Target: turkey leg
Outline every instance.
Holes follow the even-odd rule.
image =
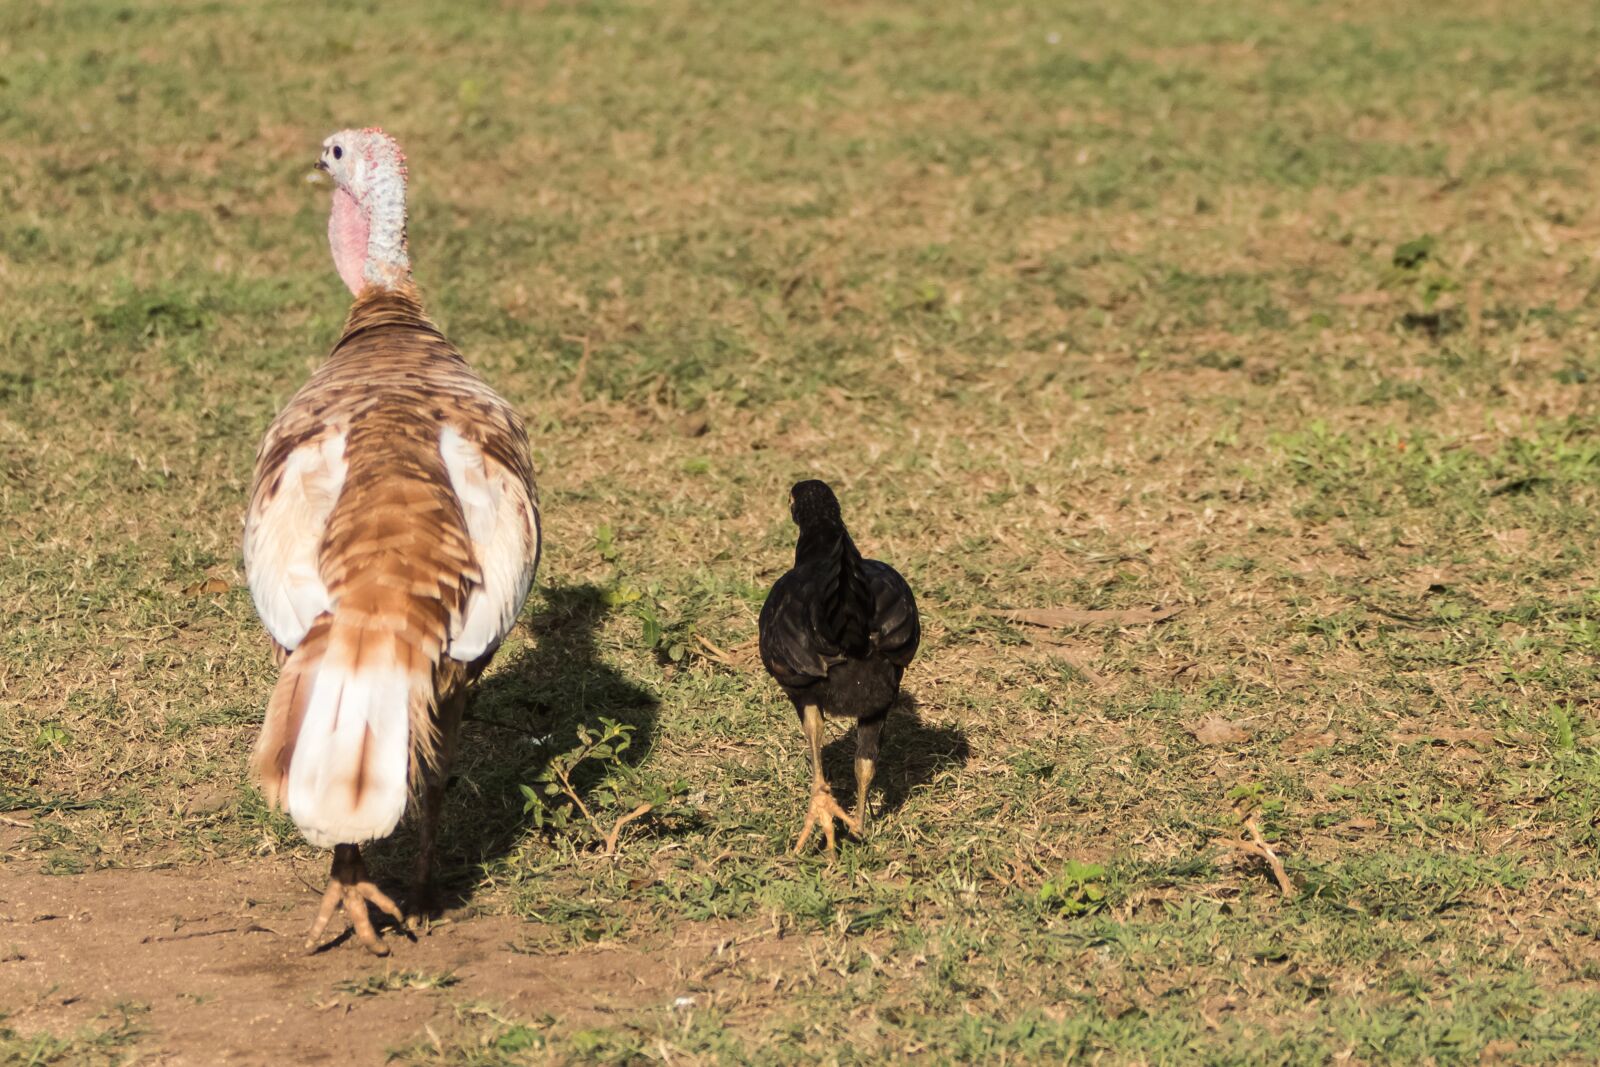
[[[323,948],[320,938],[335,912],[341,904],[359,942],[376,956],[388,956],[390,949],[378,936],[368,913],[369,901],[402,925],[404,920],[399,908],[369,878],[357,844],[341,844],[335,846],[329,884],[325,892],[315,921],[305,943],[307,953],[314,953]]]
[[[452,761],[455,740],[460,728],[467,696],[464,689],[442,703],[439,723],[442,749],[437,766],[424,767],[421,795],[418,853],[413,894],[406,927],[414,931],[443,910],[435,869],[438,831],[449,767]]]

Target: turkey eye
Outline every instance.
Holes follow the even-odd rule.
[[[332,150],[333,157],[336,161],[342,158],[342,147],[335,145]]]

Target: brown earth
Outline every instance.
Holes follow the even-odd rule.
[[[0,867],[0,1015],[16,1032],[66,1034],[84,1027],[105,1028],[131,1008],[141,1064],[384,1063],[390,1049],[454,1030],[464,1004],[525,1018],[554,1017],[563,1028],[623,1023],[630,1016],[693,1011],[745,981],[767,993],[779,986],[784,965],[805,955],[805,938],[735,938],[725,925],[684,926],[670,943],[637,946],[599,945],[568,951],[528,948],[540,927],[507,916],[448,915],[413,942],[387,930],[392,955],[375,958],[347,939],[310,957],[300,947],[318,893],[283,861],[262,861],[241,869],[104,870],[76,876],[51,876]]]

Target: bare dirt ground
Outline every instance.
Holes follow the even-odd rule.
[[[236,869],[108,870],[63,877],[0,868],[0,1008],[11,1011],[6,1024],[22,1035],[101,1028],[128,1012],[140,1035],[137,1062],[177,1064],[384,1064],[395,1046],[434,1039],[458,1028],[462,1005],[482,1003],[519,1017],[559,1016],[564,1028],[616,1024],[651,1013],[689,1013],[709,998],[749,983],[771,990],[779,985],[784,962],[805,956],[806,937],[738,939],[722,923],[684,927],[668,944],[598,945],[567,952],[522,949],[535,926],[509,916],[447,915],[411,943],[391,929],[392,955],[378,960],[346,940],[309,957],[300,946],[317,897],[311,872],[266,860]]]

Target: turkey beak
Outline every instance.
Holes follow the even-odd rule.
[[[314,169],[306,175],[306,182],[311,184],[319,185],[326,183],[329,179],[328,166],[324,160],[320,159],[314,164]]]

